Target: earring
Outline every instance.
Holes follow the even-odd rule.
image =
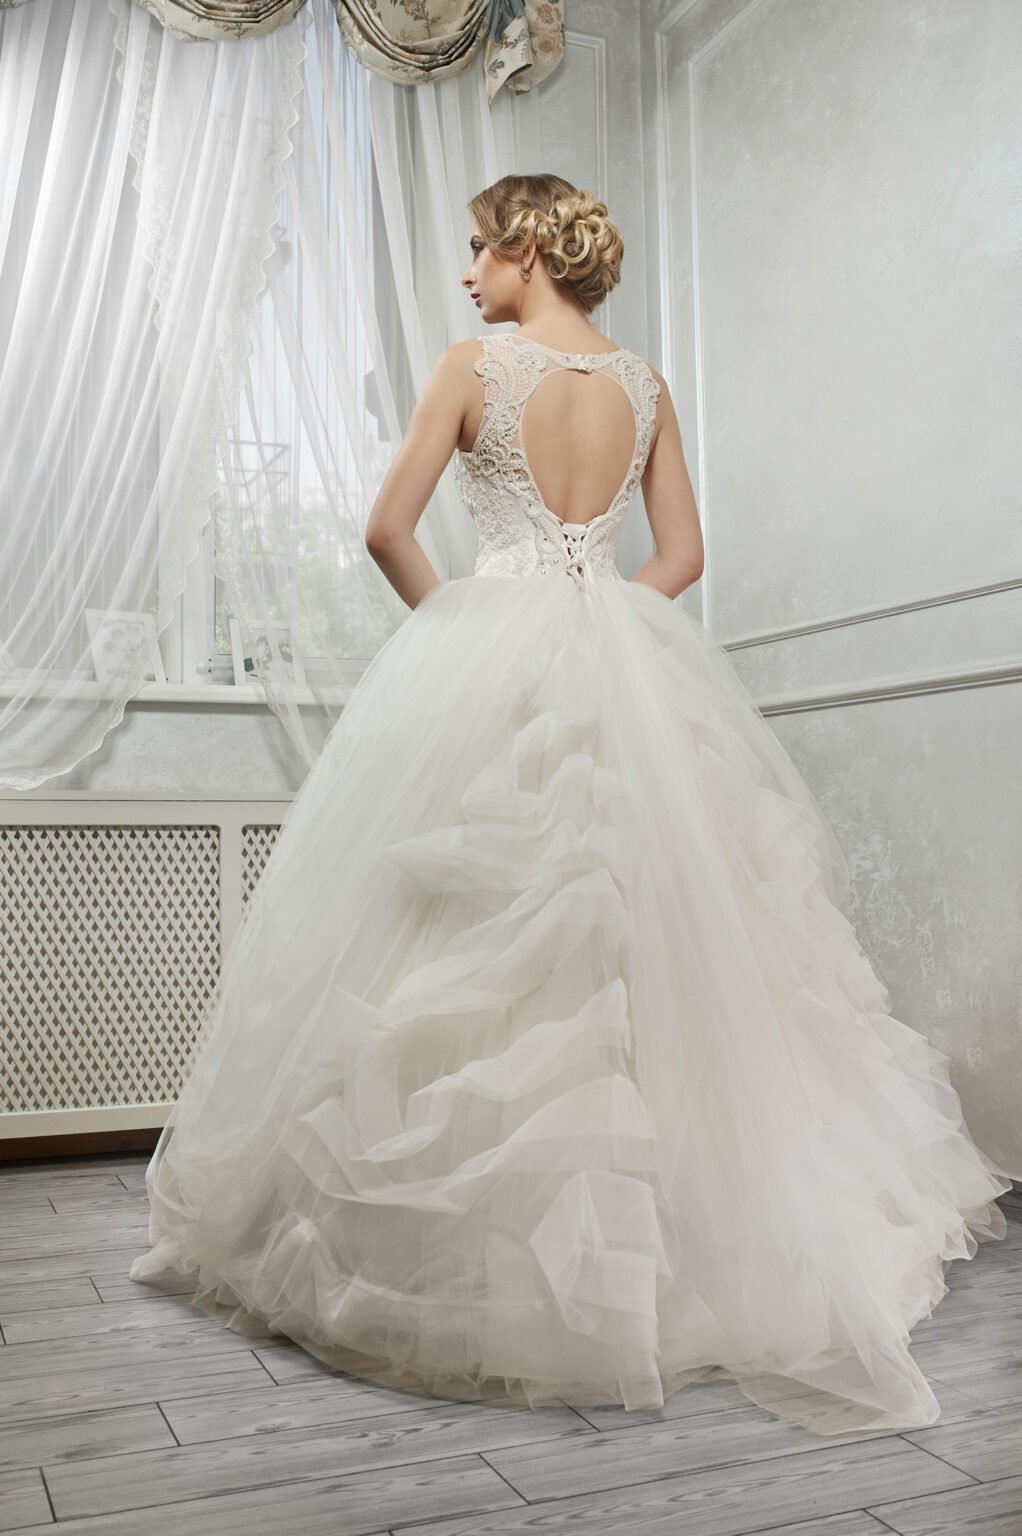
[[[524,265],[521,263],[518,269],[523,279],[527,281],[531,279],[531,269],[526,269]]]

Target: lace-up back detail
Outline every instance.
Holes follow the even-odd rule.
[[[483,351],[473,368],[484,380],[484,401],[481,425],[471,452],[455,452],[453,470],[461,494],[476,523],[479,538],[475,575],[568,574],[583,584],[588,574],[623,579],[615,561],[618,533],[646,465],[660,387],[647,363],[627,349],[596,353],[566,353],[512,332],[481,337]],[[522,430],[524,407],[546,371],[556,368],[607,372],[619,382],[631,403],[635,419],[635,448],[625,476],[608,509],[586,523],[565,522],[546,507],[525,454]]]

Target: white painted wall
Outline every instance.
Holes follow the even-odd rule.
[[[655,204],[646,223],[660,232],[659,338],[699,499],[707,547],[705,576],[687,599],[729,654],[834,823],[854,870],[857,930],[904,1018],[947,1053],[973,1135],[1016,1176],[1022,1175],[1022,822],[1017,784],[1022,750],[1022,436],[1018,424],[1022,380],[1019,186],[1022,181],[1022,5],[1005,0],[733,0],[646,0],[641,21],[644,135],[656,158]]]

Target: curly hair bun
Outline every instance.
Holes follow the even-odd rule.
[[[487,242],[508,259],[518,259],[533,241],[552,278],[570,287],[585,311],[590,314],[620,280],[624,243],[620,232],[608,215],[607,204],[587,189],[578,189],[559,176],[543,175],[506,176],[469,201],[469,205]]]
[[[538,252],[545,257],[552,277],[571,286],[587,311],[596,307],[620,280],[624,238],[609,217],[606,203],[585,189],[556,198],[549,212],[532,209],[523,222],[523,229],[531,223],[530,238],[535,238]]]

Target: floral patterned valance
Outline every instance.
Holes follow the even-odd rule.
[[[401,84],[418,84],[464,70],[485,39],[484,68],[489,100],[505,82],[514,93],[524,93],[553,70],[564,54],[563,0],[332,0],[347,47],[367,67]]]
[[[364,66],[401,84],[416,85],[463,71],[484,44],[483,65],[490,102],[504,83],[515,93],[524,93],[552,72],[564,54],[564,0],[332,0],[346,46]],[[135,0],[153,14],[174,36],[188,40],[238,39],[270,32],[292,18],[306,0]],[[27,0],[0,0],[0,9],[11,8]]]
[[[188,40],[210,40],[239,39],[271,32],[294,16],[306,0],[137,0],[161,22],[174,36]]]
[[[135,0],[154,15],[172,35],[190,41],[235,39],[270,32],[294,16],[306,0]],[[0,10],[14,8],[27,0],[0,0]]]

